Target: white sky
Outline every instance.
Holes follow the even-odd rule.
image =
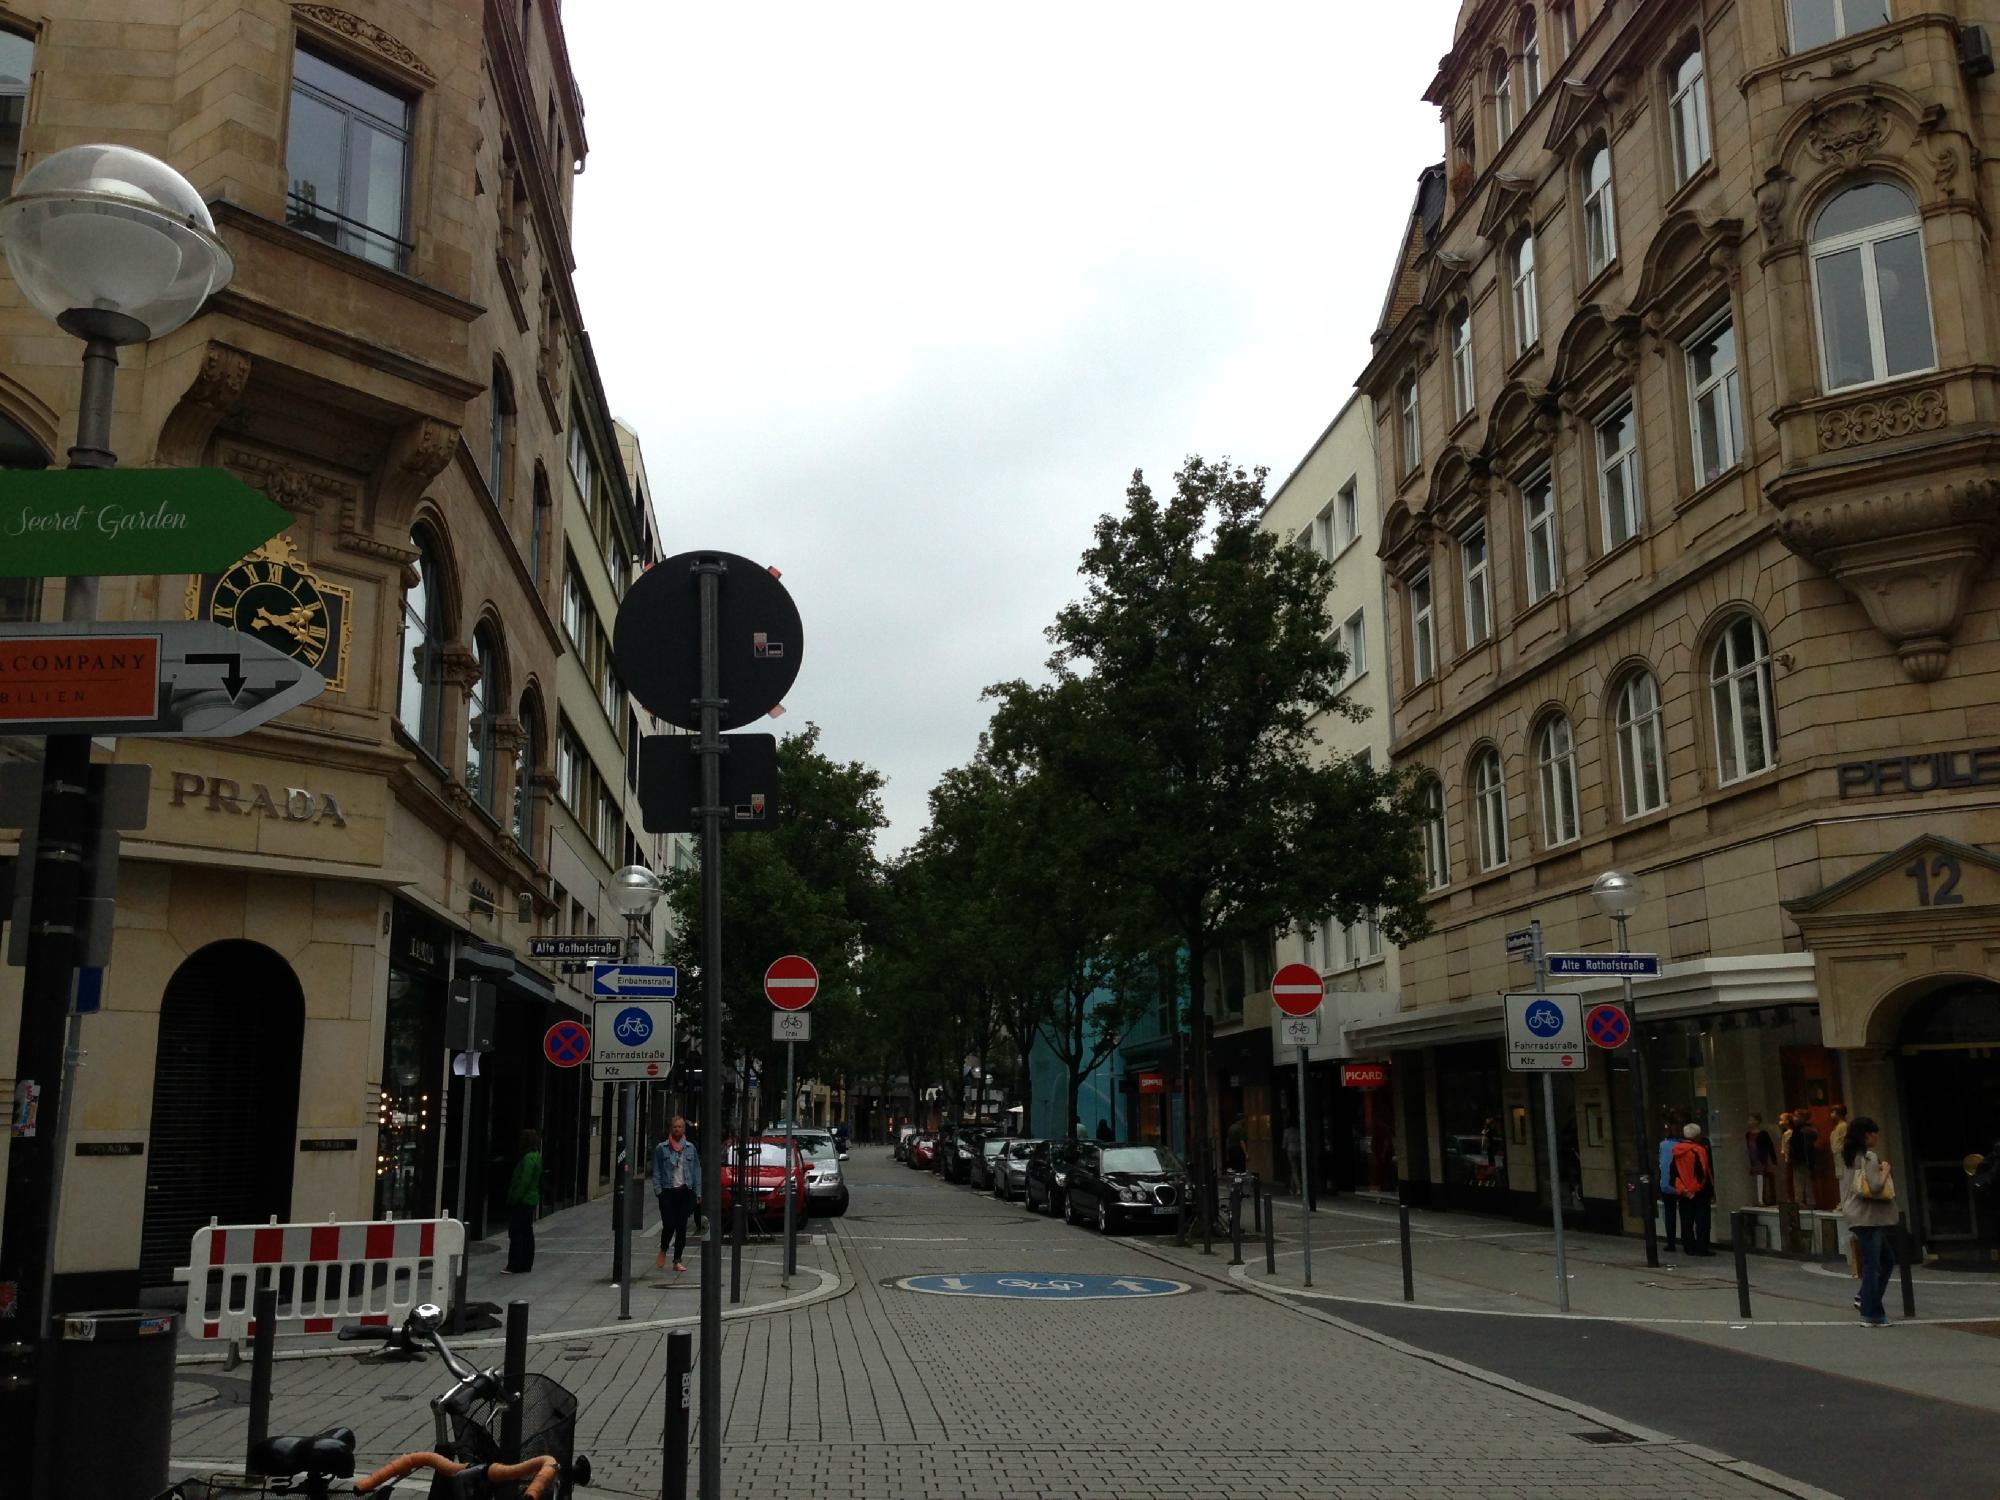
[[[1080,590],[1075,568],[1098,515],[1118,507],[1135,466],[1163,493],[1186,453],[1267,465],[1275,489],[1346,398],[1363,363],[1421,167],[1443,155],[1438,114],[1419,99],[1449,41],[1457,0],[1291,4],[694,4],[616,5],[580,0],[565,15],[592,151],[576,192],[575,242],[583,307],[615,414],[641,434],[667,552],[713,546],[779,565],[803,612],[807,654],[780,728],[820,721],[830,755],[864,760],[888,774],[889,853],[922,830],[929,786],[974,752],[988,683],[1041,672],[1045,625]]]

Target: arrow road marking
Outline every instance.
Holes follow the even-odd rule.
[[[231,702],[235,702],[247,681],[241,671],[241,652],[217,652],[213,653],[190,653],[183,658],[188,665],[221,665],[227,668],[221,680]]]
[[[956,1291],[965,1291],[970,1290],[970,1284],[961,1278],[954,1276],[942,1277],[942,1283],[946,1288]]]
[[[1136,1293],[1144,1293],[1150,1291],[1151,1287],[1146,1283],[1124,1278],[1120,1278],[1110,1283],[1114,1286]]]

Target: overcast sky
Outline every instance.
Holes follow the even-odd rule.
[[[641,434],[667,551],[719,547],[780,566],[804,617],[806,658],[780,728],[820,722],[829,754],[865,760],[888,775],[889,854],[922,831],[929,787],[975,751],[988,683],[1041,672],[1053,613],[1079,591],[1076,567],[1098,515],[1118,507],[1135,466],[1162,492],[1187,453],[1268,465],[1274,490],[1346,399],[1363,362],[1421,167],[1443,154],[1437,113],[1418,98],[1448,44],[1457,0],[1275,4],[692,4],[570,4],[565,17],[592,149],[576,192],[575,242],[583,307],[615,414]]]

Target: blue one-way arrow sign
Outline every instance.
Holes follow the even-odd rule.
[[[1587,953],[1551,953],[1544,956],[1550,977],[1657,977],[1660,973],[1660,960],[1657,954],[1591,952]]]
[[[673,966],[625,965],[599,965],[593,970],[592,993],[598,996],[644,996],[672,998],[677,996],[678,970]]]

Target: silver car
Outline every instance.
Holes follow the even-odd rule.
[[[795,1131],[794,1139],[807,1167],[807,1188],[809,1212],[825,1214],[830,1217],[841,1217],[849,1208],[850,1196],[840,1164],[837,1142],[830,1132],[816,1129]]]
[[[1010,1140],[992,1167],[994,1196],[1003,1200],[1009,1200],[1025,1194],[1027,1157],[1030,1150],[1040,1142],[1039,1138]]]

